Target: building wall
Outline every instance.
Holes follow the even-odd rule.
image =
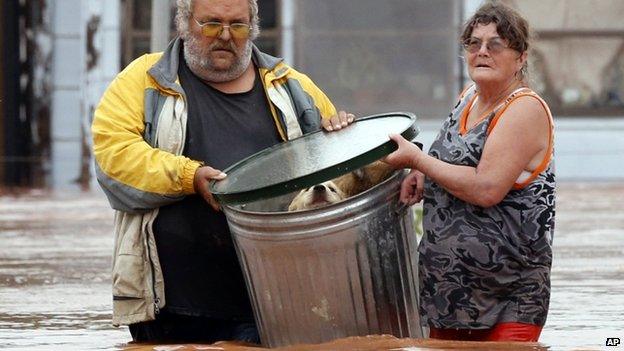
[[[595,115],[624,115],[624,20],[624,2],[617,0],[569,0],[545,1],[533,0],[507,1],[514,6],[528,19],[537,36],[532,54],[535,60],[533,62],[535,76],[541,84],[540,88],[548,95],[555,110],[560,114]]]
[[[347,0],[292,0],[295,4],[294,15],[294,57],[297,68],[309,74],[334,101],[339,106],[361,115],[400,110],[412,111],[421,118],[434,118],[440,120],[448,114],[448,108],[460,90],[457,32],[461,14],[461,2],[450,0],[429,1],[425,0],[394,0],[390,1],[364,0],[353,1]]]
[[[529,58],[530,77],[533,88],[546,98],[557,115],[564,116],[576,115],[581,117],[594,116],[624,116],[624,23],[621,19],[624,15],[624,2],[617,0],[501,0],[519,11],[528,20],[533,37],[532,46]],[[466,0],[466,18],[472,15],[485,0]]]
[[[423,132],[420,138],[427,143],[435,134],[442,120],[446,116],[461,86],[463,71],[460,64],[457,41],[463,6],[468,17],[482,1],[370,0],[281,0],[276,8],[279,12],[276,31],[280,31],[278,46],[291,64],[308,75],[333,99],[337,106],[363,115],[398,110],[412,111],[419,116]],[[119,0],[48,0],[50,18],[49,49],[51,53],[51,123],[50,185],[57,189],[88,187],[95,188],[91,165],[89,126],[94,108],[106,87],[120,69],[120,24],[125,19]],[[624,117],[597,118],[590,113],[584,118],[570,119],[563,115],[556,115],[557,132],[556,149],[559,179],[569,180],[580,179],[615,180],[624,178],[624,146],[620,142],[624,126]],[[533,1],[534,7],[522,1],[512,2],[539,30],[573,29],[576,23],[587,24],[587,17],[571,20],[580,10],[606,20],[621,13],[624,3],[611,1],[582,4],[577,1],[566,7],[564,0],[551,0],[543,3]],[[588,87],[603,79],[587,72],[594,71],[605,59],[571,55],[586,58],[580,63],[571,58],[570,64],[557,65],[561,52],[544,50],[549,53],[548,67],[556,67],[562,71],[550,69],[551,79],[572,82],[588,81]],[[545,46],[538,42],[536,47],[552,47],[558,40],[550,38]],[[568,43],[567,47],[576,47],[582,51],[583,44]],[[564,12],[569,20],[564,25],[559,19]],[[565,95],[565,86],[561,85],[556,94]],[[556,19],[556,24],[548,24],[551,17]]]
[[[81,135],[80,120],[82,115],[81,104],[81,82],[83,75],[84,52],[82,42],[82,17],[83,13],[81,0],[53,0],[49,2],[52,11],[52,81],[51,146],[51,182],[53,187],[65,188],[74,185],[79,176],[81,153]]]
[[[52,8],[53,50],[51,136],[52,141],[51,168],[51,185],[55,188],[88,188],[92,180],[89,131],[94,107],[108,84],[119,70],[119,20],[120,16],[119,1],[103,0],[55,0],[50,2]]]

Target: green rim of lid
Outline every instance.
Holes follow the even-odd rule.
[[[214,197],[222,204],[229,205],[236,205],[274,197],[282,195],[312,186],[340,176],[369,164],[391,153],[397,149],[396,143],[390,139],[380,145],[357,156],[311,173],[282,182],[268,185],[253,189],[234,192],[230,192],[219,186],[220,182],[212,180],[209,188]],[[405,117],[411,120],[410,126],[400,133],[405,139],[412,140],[417,136],[419,131],[415,124],[417,116],[408,112],[393,112],[369,116],[356,119],[353,123],[387,117]],[[227,168],[224,172],[229,174],[270,153],[281,147],[283,142],[256,153],[242,160]],[[313,135],[317,133],[328,133],[322,130],[306,134],[299,138],[286,142],[293,142]]]

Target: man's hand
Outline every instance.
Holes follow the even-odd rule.
[[[355,119],[355,115],[340,110],[337,114],[329,118],[322,118],[321,123],[322,127],[327,131],[332,131],[339,130],[347,126],[352,123]]]
[[[195,173],[194,178],[194,188],[196,192],[202,196],[205,200],[214,210],[219,211],[220,207],[219,203],[215,200],[212,194],[209,190],[209,182],[214,179],[215,180],[220,180],[225,178],[226,174],[221,171],[208,166],[204,166],[198,168]]]

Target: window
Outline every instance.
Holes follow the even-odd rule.
[[[291,0],[296,2],[295,21],[296,25],[294,55],[297,68],[309,75],[332,99],[337,106],[347,106],[351,112],[361,115],[400,110],[415,112],[419,118],[442,118],[448,115],[449,108],[459,91],[459,71],[457,61],[457,24],[460,17],[459,1],[398,0],[390,1],[368,0],[314,0]]]

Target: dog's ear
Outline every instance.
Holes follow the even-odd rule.
[[[368,165],[363,168],[364,172],[364,177],[369,181],[369,187],[376,185],[386,179],[391,175],[394,170],[391,166],[381,161],[376,161]]]
[[[360,181],[364,179],[365,177],[366,176],[364,167],[362,167],[352,172],[353,175]]]
[[[298,199],[299,195],[296,196],[298,197],[295,197],[288,207],[288,211],[293,211],[297,210],[298,204]]]
[[[304,190],[306,189],[302,190],[295,196],[291,202],[288,207],[288,211],[295,211],[300,209],[301,201],[302,194],[306,191]]]
[[[293,202],[289,205],[288,209],[289,213],[291,211],[293,211],[297,210],[297,207],[295,203]]]

